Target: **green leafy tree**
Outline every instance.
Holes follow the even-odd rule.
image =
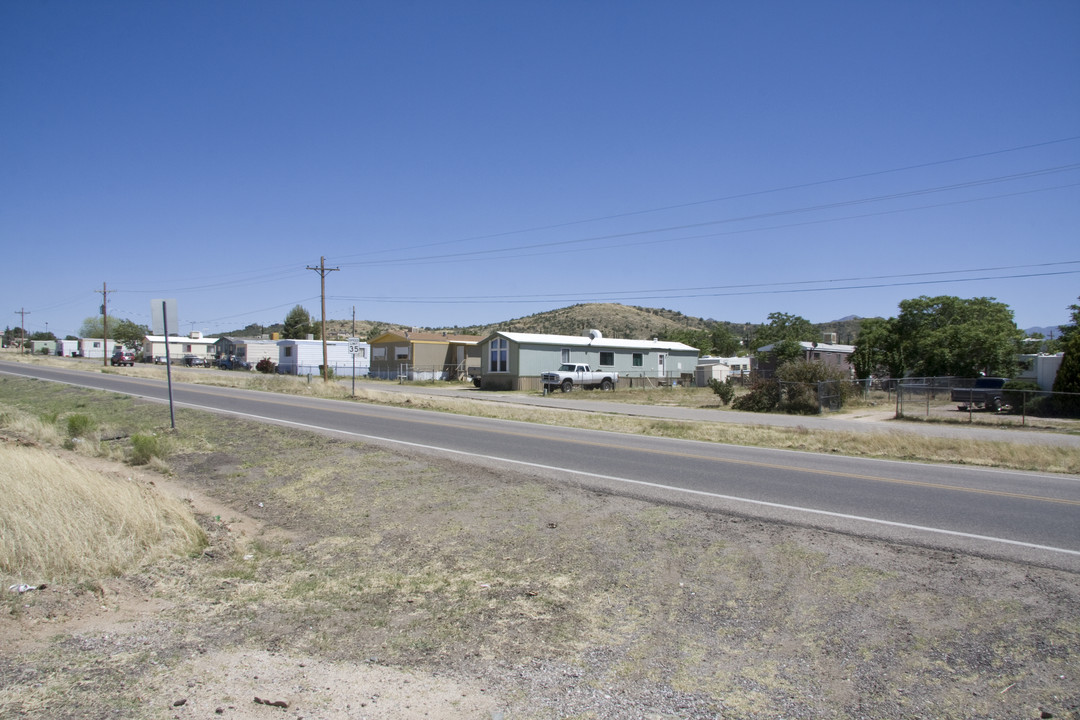
[[[1060,326],[1062,345],[1064,346],[1072,336],[1078,334],[1077,328],[1080,326],[1080,304],[1073,304],[1068,307],[1071,314],[1071,324]]]
[[[897,365],[894,378],[906,374],[918,376],[950,376],[973,377],[983,373],[993,376],[1012,376],[1017,370],[1017,354],[1024,333],[1016,327],[1011,309],[992,298],[963,299],[951,296],[921,297],[900,302],[900,315],[894,320],[890,320],[896,346],[893,358]]]
[[[40,331],[32,334],[28,336],[28,340],[39,341],[56,341],[57,339],[55,335],[51,332]]]
[[[793,339],[783,339],[776,342],[770,352],[776,359],[776,364],[777,372],[784,365],[799,361],[805,360],[806,355],[800,342]]]
[[[903,353],[899,340],[900,338],[896,328],[897,319],[869,318],[863,321],[854,345],[855,349],[850,359],[858,378],[864,379],[871,376],[902,377],[904,373]]]
[[[110,322],[109,327],[109,331],[112,338],[121,343],[126,347],[135,349],[136,351],[141,350],[146,337],[149,333],[147,326],[134,323],[133,321],[127,319],[123,319],[117,322],[115,326]]]
[[[314,334],[317,339],[322,336],[317,334],[318,329],[317,324],[313,325],[310,315],[306,309],[297,304],[285,317],[282,335],[283,339],[305,339],[308,334]]]
[[[711,330],[699,329],[682,329],[668,330],[658,334],[659,339],[670,342],[680,342],[698,349],[702,355],[723,356],[734,356],[740,348],[739,340],[726,329],[722,327],[716,327]]]
[[[741,348],[741,343],[739,338],[728,329],[723,327],[714,327],[710,333],[711,345],[711,349],[710,354],[722,357],[729,357],[736,356],[739,352]]]
[[[103,319],[101,315],[88,317],[84,320],[80,328],[79,334],[81,338],[104,338]],[[107,321],[110,337],[109,339],[115,339],[114,331],[121,321],[117,318],[112,316],[107,316]]]
[[[1062,362],[1057,372],[1052,389],[1056,393],[1080,393],[1080,333],[1074,332],[1069,334],[1065,344]],[[1055,397],[1056,404],[1071,414],[1080,410],[1080,395]]]
[[[786,340],[797,342],[814,340],[816,336],[813,324],[801,316],[778,312],[768,314],[768,323],[756,329],[753,340],[755,347],[760,347]]]

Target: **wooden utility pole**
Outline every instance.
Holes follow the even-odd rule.
[[[21,338],[20,351],[25,352],[26,344],[25,319],[25,315],[30,314],[30,312],[22,308],[18,311],[15,311],[16,314],[20,314],[21,318],[20,323]]]
[[[341,269],[339,268],[325,268],[325,257],[320,257],[320,267],[307,266],[307,269],[316,271],[320,274],[321,282],[321,330],[323,358],[323,376],[324,382],[328,381],[328,362],[326,332],[325,287],[325,278],[327,273]]]
[[[108,344],[107,317],[107,288],[107,284],[103,282],[103,288],[101,292],[103,296],[103,302],[101,307],[103,319],[103,342],[104,346],[103,351],[103,366],[108,366],[108,361],[111,353]]]

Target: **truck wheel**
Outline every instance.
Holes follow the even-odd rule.
[[[570,393],[573,387],[573,384],[571,380],[567,379],[561,385],[561,389],[563,393]]]
[[[605,378],[601,381],[600,388],[603,391],[608,391],[612,390],[613,385],[611,379]]]

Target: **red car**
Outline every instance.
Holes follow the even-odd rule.
[[[133,366],[135,361],[134,353],[128,350],[118,350],[111,356],[111,365],[116,366],[118,365],[122,366],[124,365]]]

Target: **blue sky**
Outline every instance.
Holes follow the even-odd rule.
[[[84,318],[97,313],[107,283],[110,314],[149,324],[151,298],[177,298],[181,329],[216,334],[252,323],[277,323],[297,303],[319,316],[319,257],[327,258],[327,315],[433,327],[492,323],[581,302],[614,301],[734,322],[763,322],[772,311],[824,322],[847,316],[896,316],[900,300],[925,295],[988,296],[1010,305],[1021,328],[1065,323],[1080,292],[1080,7],[1075,0],[1028,2],[431,2],[241,1],[77,2],[9,0],[0,4],[0,230],[4,324],[17,328],[24,308],[28,332],[76,333]]]

